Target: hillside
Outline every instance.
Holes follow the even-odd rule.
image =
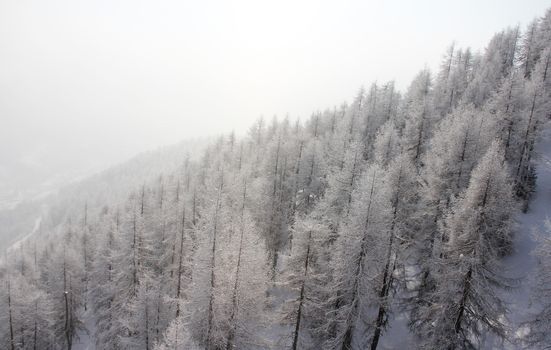
[[[436,73],[423,68],[403,93],[391,82],[374,84],[359,90],[350,103],[317,112],[305,121],[259,119],[244,137],[224,134],[188,158],[177,148],[164,159],[156,152],[62,190],[57,198],[43,199],[49,210],[25,216],[37,225],[33,233],[8,250],[0,268],[0,276],[5,282],[0,289],[0,347],[14,349],[279,349],[399,349],[405,346],[426,349],[543,348],[551,344],[545,329],[551,322],[551,305],[545,288],[551,264],[545,238],[532,238],[532,226],[541,227],[547,213],[549,173],[545,160],[550,156],[548,124],[551,114],[551,9],[524,30],[510,27],[495,35],[481,54],[451,45]]]
[[[125,162],[84,178],[74,178],[51,187],[45,185],[45,189],[39,193],[34,193],[29,197],[23,197],[11,206],[5,207],[0,206],[0,252],[4,252],[10,245],[31,233],[38,218],[43,218],[43,229],[59,225],[61,221],[71,216],[82,215],[85,203],[91,211],[96,212],[107,203],[113,203],[128,195],[133,189],[142,184],[158,180],[163,173],[170,174],[175,173],[186,157],[193,157],[205,147],[207,139],[197,139],[183,142],[141,154]]]

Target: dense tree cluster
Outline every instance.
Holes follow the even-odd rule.
[[[534,185],[534,144],[551,111],[551,9],[522,33],[517,27],[496,34],[481,54],[450,46],[436,75],[424,68],[402,95],[391,82],[361,89],[351,104],[315,113],[306,122],[259,119],[242,139],[228,134],[211,143],[198,160],[183,159],[180,170],[139,186],[124,199],[99,206],[77,201],[67,213],[43,222],[41,235],[29,238],[8,252],[0,268],[0,347],[7,349],[70,349],[78,336],[88,331],[99,349],[377,349],[393,312],[406,312],[420,349],[474,349],[486,333],[508,338],[507,309],[496,290],[513,286],[500,269],[500,259],[511,252],[514,212],[526,205]],[[548,307],[537,319],[533,342],[545,342],[550,320]],[[540,252],[548,260],[548,250]]]

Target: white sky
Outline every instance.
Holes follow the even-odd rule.
[[[523,27],[533,18],[543,14],[550,2],[541,0],[371,1],[333,1],[313,0],[243,1],[35,0],[0,0],[0,170],[17,161],[70,171],[92,165],[104,166],[142,151],[190,137],[235,131],[242,132],[260,115],[306,117],[313,111],[336,105],[351,99],[361,85],[395,79],[399,89],[404,89],[415,74],[425,65],[436,68],[446,47],[454,40],[460,45],[481,49],[493,34],[507,26],[519,24]]]

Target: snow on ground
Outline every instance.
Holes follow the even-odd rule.
[[[384,333],[379,344],[378,349],[385,350],[392,350],[413,349],[416,340],[413,334],[410,333],[408,325],[409,319],[408,315],[404,313],[391,315],[389,322],[389,327],[388,332]]]
[[[503,297],[508,303],[510,313],[509,317],[510,335],[514,342],[503,342],[491,336],[484,340],[481,349],[486,350],[515,350],[519,349],[534,350],[521,344],[522,337],[529,333],[529,328],[522,325],[535,310],[535,306],[531,303],[532,289],[534,282],[534,275],[537,262],[532,253],[537,244],[533,238],[534,229],[544,233],[544,225],[546,218],[551,218],[551,127],[547,127],[537,147],[537,151],[540,156],[536,166],[537,176],[536,189],[526,213],[520,213],[517,219],[515,242],[515,248],[513,254],[503,259],[503,271],[508,277],[518,278],[519,282],[517,287],[513,290],[501,293]],[[414,347],[415,338],[409,331],[407,326],[408,320],[407,314],[396,314],[391,316],[388,330],[381,339],[380,349],[409,349]]]
[[[519,215],[518,220],[518,227],[516,231],[515,251],[512,255],[504,259],[504,271],[507,271],[509,276],[520,278],[520,283],[516,289],[505,294],[505,298],[509,302],[512,337],[519,340],[530,330],[522,326],[522,322],[526,321],[534,310],[534,306],[531,302],[532,288],[534,284],[534,275],[537,262],[532,253],[536,245],[532,235],[535,229],[544,233],[544,223],[547,218],[551,218],[551,128],[546,129],[536,149],[540,157],[537,163],[537,175],[536,190],[530,203],[528,211]],[[519,344],[503,344],[495,345],[489,344],[485,349],[519,349]]]
[[[92,316],[93,314],[89,308],[87,311],[83,312],[83,321],[85,329],[77,332],[77,337],[74,339],[73,350],[94,350],[96,349],[94,336],[96,331],[95,320]]]

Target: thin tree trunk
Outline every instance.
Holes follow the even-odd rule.
[[[522,146],[521,156],[517,167],[515,179],[515,183],[518,184],[520,177],[521,169],[524,162],[525,157],[525,153],[526,153],[529,141],[528,142],[530,132],[532,128],[532,121],[535,109],[536,102],[537,92],[534,92],[528,123],[524,138],[523,147]]]
[[[360,253],[356,267],[354,277],[354,282],[352,290],[352,309],[350,313],[350,317],[356,315],[358,306],[357,298],[359,293],[359,284],[365,255],[365,251],[367,243],[367,231],[369,227],[370,219],[370,213],[374,191],[376,173],[374,170],[370,191],[370,195],[367,210],[366,218],[364,226],[364,235],[363,235],[360,249]],[[346,350],[350,349],[352,341],[352,337],[355,326],[354,322],[348,319],[341,349]]]
[[[146,350],[149,350],[149,317],[148,302],[149,304],[148,295],[148,285],[146,281],[145,291],[146,295],[145,296],[145,303],[144,308],[145,306],[145,342]]]
[[[312,231],[309,231],[308,238],[308,243],[306,252],[306,256],[304,266],[304,274],[301,286],[300,293],[299,302],[296,319],[293,339],[292,348],[293,350],[297,350],[298,342],[300,331],[300,327],[302,315],[302,311],[304,300],[305,290],[305,286],[308,275],[308,267],[310,258],[311,240]]]
[[[392,286],[394,270],[395,270],[396,256],[392,263],[392,257],[395,235],[395,228],[398,210],[400,195],[399,189],[400,190],[402,179],[402,169],[401,167],[396,188],[396,192],[393,205],[394,207],[392,225],[390,232],[389,244],[386,257],[386,261],[383,273],[383,280],[379,295],[379,300],[380,304],[376,321],[374,334],[371,345],[371,350],[376,350],[380,338],[387,314],[387,300],[391,286]]]
[[[65,312],[65,316],[64,331],[66,339],[67,345],[67,350],[71,350],[72,346],[72,326],[71,311],[71,307],[69,297],[69,290],[67,290],[67,274],[66,267],[65,250],[64,246],[63,275],[63,283],[64,287],[63,294],[64,292]]]
[[[87,223],[87,219],[88,215],[87,210],[87,202],[85,202],[84,212],[83,227],[83,248],[84,270],[84,281],[83,306],[85,311],[87,311],[87,306],[88,284],[88,246]]]
[[[356,149],[354,157],[354,159],[351,171],[351,176],[349,186],[348,201],[346,211],[346,216],[348,216],[350,210],[352,199],[352,194],[355,182],[357,164],[358,160],[358,150]]]
[[[459,169],[457,177],[457,182],[456,186],[459,188],[461,181],[462,174],[463,170],[463,164],[465,160],[466,151],[469,134],[469,130],[467,129],[465,133],[464,139],[462,145],[462,150],[459,161]]]
[[[234,285],[232,295],[232,309],[229,322],[230,328],[226,349],[230,350],[234,348],[234,341],[236,328],[235,321],[237,317],[238,311],[238,292],[240,275],[241,267],[241,263],[243,247],[244,225],[244,215],[246,199],[246,181],[244,184],[243,197],[243,201],[241,209],[241,223],[240,242],[235,276],[234,281]]]
[[[454,324],[454,330],[456,334],[460,332],[461,330],[461,324],[466,306],[466,302],[470,292],[470,286],[472,275],[472,269],[469,269],[464,281],[464,284],[462,296],[459,305],[459,311]]]
[[[179,260],[177,278],[177,290],[176,294],[177,304],[176,317],[180,316],[180,308],[181,286],[181,281],[183,269],[183,253],[185,226],[185,205],[182,212],[182,217],[180,235],[180,241]]]
[[[72,340],[70,328],[69,304],[68,297],[68,292],[64,291],[65,311],[65,333],[68,349],[69,350],[71,350],[72,346]]]
[[[133,269],[132,273],[133,277],[132,283],[133,281],[133,295],[136,296],[137,294],[138,277],[137,274],[138,267],[137,246],[137,223],[136,210],[134,210],[133,217],[133,241],[132,245],[133,263]]]
[[[293,218],[296,211],[296,206],[299,181],[299,176],[301,163],[303,147],[303,141],[301,141],[299,145],[299,152],[295,169],[295,174],[294,195],[294,199],[292,205],[292,209],[291,216],[293,216]]]
[[[214,222],[211,258],[211,269],[210,290],[210,294],[208,312],[207,335],[206,339],[207,343],[207,349],[211,349],[211,340],[212,326],[214,315],[213,316],[214,308],[214,295],[215,287],[216,249],[217,232],[218,218],[221,202],[221,198],[223,186],[223,179],[221,181],[218,192],[217,200],[215,209]]]
[[[314,144],[314,150],[311,163],[310,170],[307,182],[307,187],[310,188],[313,178],[314,169],[316,160],[315,154],[316,156],[316,149]],[[306,200],[307,206],[308,209],[310,205],[310,191],[309,191],[305,193],[307,194],[307,196]]]
[[[10,344],[11,350],[15,350],[15,343],[13,325],[12,311],[11,296],[11,283],[8,279],[8,305],[9,319],[10,339]]]
[[[273,175],[273,185],[271,205],[270,212],[269,229],[268,234],[269,239],[272,240],[271,263],[271,277],[272,281],[275,280],[276,274],[279,247],[278,246],[278,239],[274,236],[277,234],[274,229],[274,216],[275,206],[277,187],[277,176],[279,165],[279,156],[281,140],[279,137],[276,152],[276,157]]]
[[[38,314],[37,307],[38,301],[35,301],[35,316],[34,321],[33,340],[33,350],[36,350],[37,348],[37,322]]]

